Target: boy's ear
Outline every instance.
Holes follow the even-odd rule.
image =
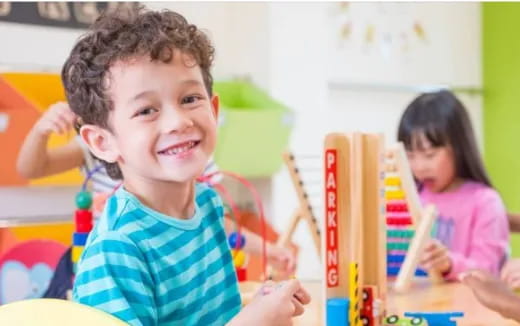
[[[217,96],[216,94],[212,96],[211,101],[213,113],[216,120],[218,121],[219,106],[220,102],[218,95]]]
[[[87,145],[90,151],[97,157],[107,162],[112,163],[116,162],[118,157],[119,157],[119,153],[115,145],[115,141],[112,134],[107,130],[98,126],[92,125],[83,125],[80,130],[80,135],[82,139]]]

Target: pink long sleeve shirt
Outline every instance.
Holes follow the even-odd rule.
[[[493,189],[482,184],[468,181],[455,190],[441,193],[434,193],[425,188],[421,190],[420,195],[423,204],[434,204],[437,208],[439,215],[437,221],[437,228],[435,237],[441,241],[449,250],[452,261],[452,269],[444,278],[455,281],[459,273],[472,269],[483,269],[497,276],[508,254],[509,246],[509,226],[506,211],[499,194]]]

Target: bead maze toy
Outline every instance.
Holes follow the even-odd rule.
[[[428,276],[428,272],[417,268],[419,256],[429,237],[436,216],[435,207],[423,209],[406,155],[403,143],[397,143],[396,147],[386,152],[386,163],[385,190],[387,220],[387,275],[391,278],[396,277],[394,287],[399,292],[407,291],[414,276]],[[435,283],[442,282],[442,277],[436,273],[430,273],[430,278]],[[417,233],[420,228],[423,234]]]
[[[217,171],[200,177],[197,181],[207,183],[209,186],[213,187],[220,193],[227,204],[228,211],[227,213],[231,216],[235,223],[236,231],[229,235],[228,242],[231,248],[231,253],[237,276],[239,282],[243,282],[247,280],[247,272],[246,268],[247,260],[246,254],[242,250],[246,243],[246,240],[244,236],[241,232],[241,228],[239,223],[237,223],[238,208],[232,197],[224,186],[221,183],[213,181],[220,178],[215,178],[215,176],[221,175],[230,177],[236,180],[245,186],[250,192],[255,201],[259,214],[262,225],[262,242],[263,276],[266,280],[266,268],[267,262],[265,234],[266,230],[263,206],[259,196],[256,190],[251,183],[241,176],[232,172],[226,171]]]
[[[357,133],[349,134],[333,133],[326,136],[324,156],[325,174],[325,208],[323,248],[325,315],[325,326],[337,326],[382,325],[386,309],[386,263],[385,254],[386,237],[384,217],[384,179],[383,167],[384,163],[383,140],[382,135]]]

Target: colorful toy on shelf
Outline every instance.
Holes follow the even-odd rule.
[[[464,312],[406,312],[404,317],[415,318],[421,318],[427,321],[427,325],[434,326],[457,326],[457,321],[451,318],[460,318],[464,316]]]
[[[434,325],[436,326],[436,324],[430,324],[424,319],[419,317],[403,318],[398,317],[400,316],[394,315],[390,315],[392,316],[388,316],[385,320],[384,326],[423,326]]]
[[[76,271],[76,266],[81,256],[89,234],[93,227],[93,217],[91,209],[92,203],[93,202],[91,193],[85,190],[81,190],[76,196],[76,203],[77,209],[74,216],[75,226],[75,231],[73,234],[73,243],[71,255],[71,259],[73,263],[74,274]]]
[[[386,312],[386,238],[384,218],[384,178],[383,168],[384,162],[382,135],[356,133],[348,135],[335,133],[327,135],[325,142],[325,185],[324,250],[322,257],[324,262],[325,296],[325,325],[330,326],[381,326]]]

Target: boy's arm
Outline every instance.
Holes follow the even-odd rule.
[[[115,232],[109,232],[99,236],[86,247],[80,261],[74,284],[73,296],[75,301],[100,309],[132,325],[146,326],[158,324],[155,299],[153,290],[153,281],[141,252],[129,238]]]
[[[50,149],[47,148],[48,139],[52,133],[64,134],[72,129],[75,117],[66,103],[56,103],[49,108],[35,124],[26,137],[18,155],[17,164],[17,169],[19,174],[26,178],[38,178],[66,171],[73,168],[81,166],[84,161],[84,157],[82,149],[75,139],[61,147]]]
[[[451,270],[446,277],[447,279],[456,280],[461,272],[463,272],[474,269],[479,269],[487,271],[497,276],[499,272],[500,264],[504,259],[506,255],[509,241],[508,236],[509,232],[507,219],[505,209],[498,195],[493,195],[486,198],[482,198],[480,204],[476,209],[476,214],[472,229],[467,231],[471,233],[468,255],[450,252],[450,256],[452,264]]]

